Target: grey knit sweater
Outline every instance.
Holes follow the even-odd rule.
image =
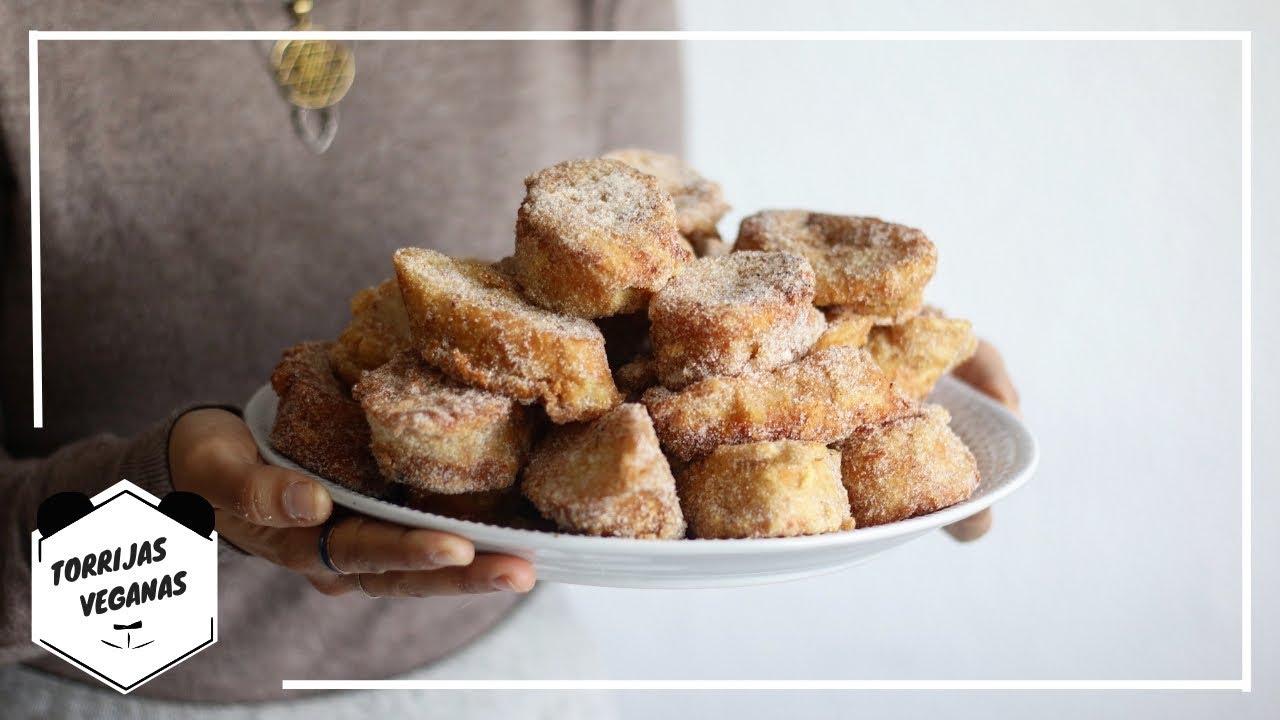
[[[676,48],[672,43],[448,42],[362,42],[356,45],[357,79],[341,107],[341,127],[330,151],[316,157],[294,136],[286,106],[266,69],[267,42],[47,42],[40,46],[44,428],[32,428],[27,53],[27,29],[283,29],[289,22],[280,2],[85,2],[78,0],[0,2],[0,329],[4,350],[0,365],[0,663],[22,662],[78,678],[84,675],[29,642],[29,537],[40,500],[70,488],[93,494],[125,476],[161,496],[168,491],[167,436],[175,413],[196,403],[240,403],[265,380],[283,348],[299,340],[334,337],[345,323],[349,295],[392,274],[391,251],[409,245],[495,258],[508,253],[526,172],[623,144],[678,151],[681,109]],[[325,597],[300,578],[254,557],[224,551],[220,569],[220,642],[139,690],[139,694],[207,701],[279,699],[281,678],[378,678],[422,666],[459,648],[501,618],[517,600],[510,595],[371,602],[361,596]],[[510,2],[318,0],[314,20],[330,28],[397,29],[653,29],[672,25],[667,3],[548,0]]]

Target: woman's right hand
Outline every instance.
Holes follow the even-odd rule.
[[[360,588],[372,596],[427,596],[500,591],[528,592],[535,583],[535,570],[525,559],[500,555],[477,555],[471,542],[456,535],[424,529],[412,529],[356,515],[342,519],[331,527],[328,542],[330,560],[343,574],[333,572],[324,565],[319,554],[320,533],[334,506],[328,493],[320,484],[301,474],[262,462],[248,427],[236,415],[221,409],[198,409],[182,415],[174,426],[169,439],[169,463],[174,489],[198,493],[214,506],[218,533],[235,546],[306,577],[317,590],[335,596]]]

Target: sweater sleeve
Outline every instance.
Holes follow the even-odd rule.
[[[124,478],[159,497],[172,490],[168,468],[168,436],[176,418],[191,407],[184,407],[128,438],[105,434],[83,438],[65,445],[43,458],[16,458],[0,446],[0,664],[23,661],[43,651],[30,641],[31,537],[40,503],[55,492],[80,491],[92,496]],[[0,268],[30,268],[30,257],[26,240],[29,223],[24,177],[28,174],[25,125],[27,120],[26,51],[25,33],[36,21],[27,14],[31,7],[20,3],[0,7],[0,38],[7,40],[0,51],[0,239]],[[18,273],[0,273],[0,329],[7,358],[30,357],[28,285],[12,282]],[[0,393],[5,399],[0,423],[30,422],[30,405],[16,400],[29,397],[29,384],[15,382]],[[29,378],[31,366],[14,362],[20,372]]]
[[[599,115],[601,151],[625,147],[641,147],[683,156],[684,105],[680,43],[675,41],[619,41],[593,43],[592,87]],[[592,30],[669,30],[677,27],[674,3],[643,0],[605,0],[597,3],[588,22]]]

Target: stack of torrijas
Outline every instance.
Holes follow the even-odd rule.
[[[642,150],[619,150],[600,158],[562,163],[529,175],[517,218],[514,253],[497,263],[451,257],[422,248],[402,248],[392,257],[396,276],[354,297],[350,325],[334,343],[306,343],[290,348],[272,378],[281,402],[272,442],[301,465],[357,490],[446,515],[487,522],[600,535],[665,539],[767,537],[822,533],[887,522],[937,510],[967,497],[979,481],[973,457],[949,427],[945,409],[922,402],[939,377],[972,354],[977,343],[969,324],[923,306],[923,289],[936,270],[936,248],[921,231],[871,218],[769,210],[743,219],[735,246],[721,242],[715,225],[728,210],[719,186],[674,157]]]

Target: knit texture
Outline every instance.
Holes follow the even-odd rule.
[[[80,671],[29,643],[29,537],[40,500],[61,489],[95,493],[126,476],[159,496],[168,491],[167,439],[174,412],[202,399],[236,406],[264,381],[284,348],[300,340],[333,338],[346,322],[349,296],[392,275],[391,251],[409,245],[493,259],[509,253],[525,175],[540,167],[626,145],[679,153],[681,104],[676,44],[639,42],[359,42],[354,48],[357,70],[352,90],[340,106],[340,129],[327,154],[315,156],[294,135],[288,109],[266,68],[267,42],[45,42],[40,45],[40,97],[44,428],[32,429],[27,50],[28,29],[285,29],[290,23],[279,2],[244,2],[248,19],[231,3],[0,2],[0,265],[0,431],[0,662],[24,662],[84,680]],[[279,699],[282,678],[378,678],[400,674],[443,657],[480,635],[518,601],[511,595],[370,601],[358,594],[326,598],[301,578],[250,555],[220,554],[220,638],[215,645],[136,691],[139,695],[202,701]],[[669,4],[632,1],[527,0],[518,2],[321,0],[312,20],[331,29],[348,29],[359,11],[359,29],[651,29],[671,26]]]

